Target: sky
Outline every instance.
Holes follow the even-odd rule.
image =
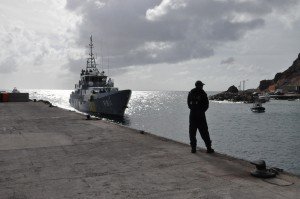
[[[293,62],[300,52],[300,0],[147,0],[0,0],[0,89],[11,89],[15,87],[22,89],[73,89],[80,77],[80,72],[85,66],[90,35],[93,37],[98,66],[99,70],[103,70],[114,79],[115,85],[121,89],[144,90],[165,90],[186,91],[192,89],[196,80],[200,80],[205,83],[204,89],[208,91],[221,91],[226,90],[232,85],[239,86],[241,81],[245,81],[245,89],[258,87],[260,80],[273,79],[276,73],[286,70]]]

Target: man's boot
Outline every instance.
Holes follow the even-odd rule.
[[[196,147],[192,147],[191,152],[192,153],[196,153]]]
[[[214,149],[210,148],[212,147],[207,147],[207,153],[214,153]]]

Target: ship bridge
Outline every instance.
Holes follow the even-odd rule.
[[[87,85],[89,87],[106,87],[107,85],[107,76],[100,76],[90,75],[86,75],[82,77],[82,79],[83,85]]]

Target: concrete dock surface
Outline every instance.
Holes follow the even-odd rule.
[[[286,173],[281,173],[277,178],[264,180],[250,176],[250,172],[255,168],[249,162],[218,154],[208,154],[199,149],[196,154],[192,154],[188,145],[182,144],[132,129],[100,120],[87,120],[84,115],[54,107],[50,107],[42,102],[29,102],[25,103],[0,103],[0,199],[16,199],[81,198],[194,198],[300,198],[300,177]]]

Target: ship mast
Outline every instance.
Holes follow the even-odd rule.
[[[93,45],[92,34],[90,37],[90,45],[89,43],[90,50],[90,54],[89,52],[90,57],[87,59],[87,63],[86,70],[89,71],[90,71],[90,69],[93,71],[97,71],[98,73],[98,70],[96,66],[97,65],[94,57],[93,50],[94,46]]]

